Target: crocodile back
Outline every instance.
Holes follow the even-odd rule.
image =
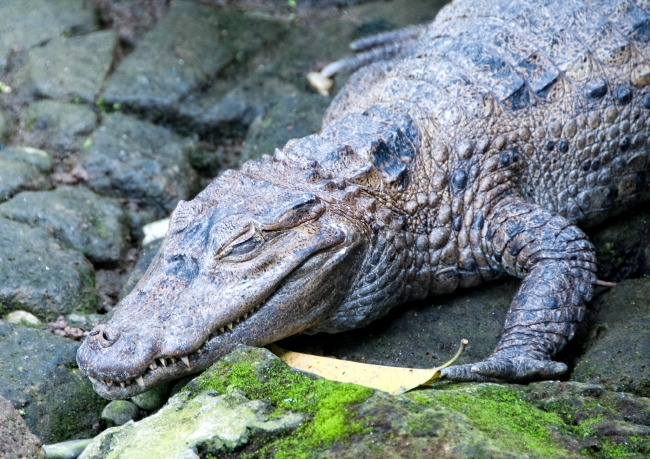
[[[444,177],[452,177],[458,169],[467,172],[473,197],[483,192],[513,192],[585,226],[592,225],[650,197],[648,153],[650,149],[650,1],[644,0],[594,2],[558,0],[534,2],[503,0],[484,2],[462,0],[449,4],[423,32],[416,46],[401,59],[373,64],[355,73],[325,116],[326,125],[379,104],[415,118],[421,127],[422,145],[418,181],[425,184],[420,191],[445,187]]]

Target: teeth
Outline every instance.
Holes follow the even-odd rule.
[[[189,358],[186,355],[185,357],[181,357],[181,359],[185,365],[189,368],[191,367],[190,364]]]
[[[236,323],[239,324],[240,322],[240,318],[238,318],[237,320],[236,318]]]
[[[202,354],[202,349],[199,349],[197,352],[197,354]]]
[[[108,379],[107,378],[104,382],[108,385],[112,385],[112,380]]]
[[[126,386],[126,383],[124,382],[120,382],[120,386],[123,388],[127,387]]]
[[[88,375],[89,380],[93,383],[97,383],[98,381],[98,380],[89,376]]]
[[[166,366],[166,359],[164,358],[160,358],[159,360],[162,366]]]
[[[231,332],[233,328],[233,323],[230,323],[226,326],[228,327]]]
[[[176,361],[176,358],[172,358],[174,357],[170,358],[170,359],[172,363],[172,364],[176,363],[177,359]]]
[[[139,386],[144,386],[144,381],[142,376],[141,376],[137,378],[136,377],[136,381]]]
[[[222,333],[222,335],[225,331],[225,327],[221,327],[220,329],[220,333]]]
[[[152,370],[158,369],[157,368],[157,364],[156,366],[155,359],[153,363],[152,361],[152,364],[148,367]]]
[[[243,317],[245,319],[249,318],[248,317],[248,313],[245,313]]]

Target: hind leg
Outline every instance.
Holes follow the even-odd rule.
[[[466,381],[519,381],[555,378],[566,372],[566,365],[551,360],[552,356],[562,349],[573,336],[577,322],[582,320],[586,302],[591,299],[596,270],[594,249],[584,233],[565,219],[535,205],[515,199],[507,199],[497,205],[491,213],[483,229],[485,253],[506,272],[524,279],[518,292],[513,300],[506,320],[504,333],[495,351],[484,361],[473,364],[453,366],[443,371],[443,377],[449,380]]]
[[[351,43],[349,48],[357,54],[355,54],[346,58],[336,61],[326,66],[320,73],[323,77],[330,78],[338,73],[345,72],[350,72],[369,64],[383,60],[391,59],[410,50],[417,41],[421,33],[427,29],[422,25],[415,25],[392,31],[378,34],[362,38]]]

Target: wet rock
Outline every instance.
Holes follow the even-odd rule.
[[[10,401],[15,408],[23,411],[25,420],[31,431],[45,443],[53,443],[76,438],[85,438],[96,435],[100,413],[107,402],[94,393],[90,382],[76,367],[76,358],[77,342],[55,336],[48,331],[12,325],[0,320],[0,352],[2,356],[2,371],[0,371],[0,395]]]
[[[279,346],[290,350],[347,359],[367,363],[406,367],[431,368],[441,365],[454,355],[462,338],[469,339],[469,344],[457,363],[461,364],[479,361],[489,356],[495,348],[502,333],[507,311],[520,283],[517,279],[509,278],[501,281],[489,283],[478,289],[467,291],[459,291],[451,295],[431,297],[421,301],[407,303],[391,311],[386,317],[373,322],[363,328],[334,335],[323,333],[311,336],[299,335],[280,341]]]
[[[596,316],[589,341],[586,345],[586,350],[570,379],[577,381],[599,384],[611,390],[629,392],[646,397],[650,397],[650,278],[623,281],[593,302]]]
[[[248,54],[256,51],[266,42],[276,38],[287,27],[277,21],[241,12],[219,9],[194,2],[183,0],[175,3],[167,14],[143,39],[136,50],[127,57],[109,79],[108,86],[102,96],[108,104],[119,104],[130,109],[147,112],[151,118],[168,118],[183,97],[215,77],[218,72],[237,59],[244,59]]]
[[[598,263],[598,275],[600,279],[617,282],[624,279],[650,274],[650,211],[646,205],[640,205],[631,211],[608,221],[589,231],[590,240],[596,247],[596,255]]]
[[[47,459],[76,459],[83,451],[92,440],[93,439],[84,439],[80,440],[72,440],[55,444],[45,445],[43,447]]]
[[[120,426],[130,421],[136,421],[139,417],[138,407],[132,402],[124,400],[113,400],[105,406],[101,414],[101,418],[108,423],[109,426]]]
[[[192,398],[182,393],[175,396],[157,413],[137,423],[128,423],[123,426],[109,429],[102,433],[91,443],[80,457],[84,459],[95,459],[111,457],[132,458],[173,457],[196,457],[196,451],[201,451],[205,454],[221,454],[229,452],[246,443],[254,436],[259,437],[277,434],[287,429],[292,429],[298,426],[303,417],[297,414],[284,414],[270,419],[267,406],[262,401],[250,401],[237,392],[221,396],[213,391],[205,391]]]
[[[81,149],[89,134],[94,130],[97,123],[97,117],[95,113],[89,106],[80,104],[69,104],[52,100],[41,100],[31,104],[24,112],[24,122],[27,133],[25,141],[30,144],[61,155],[68,151]]]
[[[132,270],[127,277],[121,290],[119,296],[120,300],[129,294],[146,271],[148,267],[157,253],[162,243],[162,240],[157,240],[145,245],[140,252],[138,260]]]
[[[52,320],[60,315],[76,311],[95,311],[97,299],[94,289],[94,273],[90,264],[81,253],[64,247],[44,229],[32,227],[0,217],[0,313],[4,314],[14,310],[25,310],[46,321]]]
[[[165,217],[173,210],[180,199],[190,200],[197,190],[198,177],[195,171],[190,167],[186,157],[186,150],[192,144],[167,129],[120,114],[105,116],[102,126],[96,130],[92,137],[92,144],[79,162],[88,174],[88,186],[100,194],[137,200],[141,206],[154,211],[159,218]]]
[[[112,31],[102,31],[84,35],[69,37],[56,37],[43,46],[30,51],[28,61],[21,73],[25,75],[26,81],[19,86],[21,91],[32,91],[35,96],[72,100],[79,99],[85,102],[94,102],[103,82],[107,75],[112,63],[117,43],[117,34]]]
[[[41,447],[41,443],[37,437],[30,432],[22,417],[9,401],[0,396],[0,457],[7,458],[20,458],[33,459],[45,457]]]
[[[0,150],[0,202],[4,201],[12,197],[16,193],[25,190],[40,190],[52,188],[46,174],[52,169],[52,161],[50,156],[46,152],[32,148],[26,147],[8,147]]]
[[[121,0],[92,0],[91,3],[96,7],[101,18],[102,23],[108,24],[113,30],[119,30],[120,40],[124,42],[130,47],[134,47],[145,32],[151,29],[159,19],[163,17],[168,10],[169,6],[169,0],[152,0],[145,2],[125,2]]]
[[[161,407],[167,400],[171,391],[170,384],[165,383],[157,386],[147,391],[132,398],[132,402],[140,408],[147,411],[152,411]]]
[[[40,328],[43,324],[38,318],[29,312],[23,311],[17,310],[19,311],[14,311],[6,315],[4,319],[9,323],[19,325]]]
[[[93,9],[85,5],[83,0],[65,0],[54,2],[47,0],[3,0],[0,4],[0,29],[2,33],[0,37],[0,73],[4,71],[10,57],[12,53],[24,51],[67,33],[81,33],[94,30],[96,26]]]
[[[52,191],[32,192],[21,192],[11,200],[0,205],[0,216],[46,230],[64,244],[82,253],[94,263],[105,264],[116,264],[128,247],[128,220],[122,208],[116,199],[99,196],[86,188],[64,186]]]
[[[72,327],[79,328],[85,331],[89,331],[102,321],[103,315],[99,314],[78,314],[74,313],[68,315],[64,317],[68,325]]]

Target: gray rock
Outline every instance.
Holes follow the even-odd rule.
[[[0,315],[15,310],[25,310],[35,315],[41,320],[50,321],[61,315],[76,311],[96,311],[97,298],[94,289],[94,275],[91,264],[79,252],[65,248],[44,229],[32,227],[0,217]]]
[[[52,169],[52,161],[50,156],[44,151],[26,147],[8,147],[0,150],[0,202],[9,199],[16,193],[25,190],[40,190],[52,188],[46,174]]]
[[[80,163],[88,174],[88,186],[101,194],[137,200],[141,206],[154,211],[159,218],[165,217],[173,210],[180,199],[190,199],[195,194],[198,184],[198,177],[195,171],[190,167],[186,157],[186,150],[192,144],[164,128],[120,114],[105,116],[101,126],[93,133],[91,145],[82,158]]]
[[[159,412],[136,423],[128,423],[122,426],[109,429],[96,437],[79,458],[86,459],[95,459],[111,457],[119,457],[125,459],[138,458],[169,457],[197,458],[196,452],[199,448],[205,454],[224,454],[246,444],[253,435],[260,437],[274,435],[286,430],[297,428],[304,416],[292,413],[270,418],[267,413],[268,406],[260,401],[248,401],[241,393],[235,392],[225,396],[220,396],[213,391],[205,391],[192,398],[182,393],[175,396]]]
[[[60,0],[55,2],[48,0],[3,0],[0,4],[0,29],[2,33],[0,37],[0,74],[4,71],[11,54],[17,50],[28,50],[51,39],[73,31],[77,33],[81,33],[94,30],[96,26],[93,9],[82,0]]]
[[[103,82],[107,75],[112,63],[117,43],[117,34],[112,31],[103,31],[69,38],[55,37],[42,47],[34,48],[29,54],[28,61],[24,70],[36,96],[47,97],[57,99],[64,98],[69,100],[78,99],[87,102],[94,102]]]
[[[586,346],[586,351],[571,376],[571,380],[599,384],[611,390],[629,392],[646,397],[650,397],[650,277],[640,279],[621,281],[617,286],[594,301],[592,306],[597,314],[591,329],[590,339]]]
[[[67,104],[59,101],[49,100],[41,100],[31,104],[25,111],[23,115],[26,129],[26,143],[60,154],[73,150],[80,150],[90,134],[95,129],[97,122],[97,117],[95,113],[89,106],[80,104]]]
[[[168,117],[171,111],[178,108],[178,104],[183,97],[215,77],[218,72],[237,59],[241,59],[258,50],[264,43],[277,38],[287,27],[280,22],[241,12],[220,9],[185,0],[176,2],[165,16],[143,39],[137,49],[126,58],[110,78],[103,97],[107,104],[118,104],[135,110],[148,112],[152,118]]]
[[[158,251],[162,243],[162,240],[156,240],[144,246],[139,254],[138,260],[132,270],[128,275],[120,292],[119,297],[120,300],[127,296],[133,289],[137,283],[144,274]]]
[[[83,451],[92,440],[93,439],[84,439],[80,440],[74,440],[48,445],[44,445],[43,448],[47,459],[76,459]]]
[[[0,205],[0,216],[46,230],[64,244],[82,253],[94,263],[107,264],[117,264],[129,245],[128,237],[129,231],[128,220],[122,208],[116,199],[99,196],[86,188],[64,186],[52,191],[24,192],[18,194],[11,200]]]
[[[29,54],[29,60],[27,64],[30,80],[33,85],[37,95],[54,99],[73,99],[78,98],[85,102],[94,102],[104,80],[111,66],[117,43],[117,34],[111,30],[107,30],[69,38],[59,37],[54,38],[45,45],[33,49]]]
[[[0,396],[0,457],[7,458],[31,458],[29,459],[43,458],[44,456],[39,439],[31,433],[20,414],[16,411],[10,402],[4,398]]]
[[[109,424],[109,426],[120,426],[130,421],[136,421],[139,417],[138,407],[132,402],[124,400],[113,400],[105,406],[101,414],[101,418]]]
[[[10,401],[16,409],[23,410],[25,420],[31,431],[45,443],[54,443],[75,438],[96,436],[100,413],[107,402],[93,392],[91,382],[76,368],[76,353],[79,343],[71,340],[55,336],[48,331],[12,325],[0,320],[0,355],[2,355],[2,371],[0,371],[0,395]]]
[[[161,407],[167,400],[171,391],[170,384],[165,383],[157,386],[147,391],[132,398],[132,402],[140,408],[147,411],[152,411]]]
[[[0,144],[4,144],[10,136],[12,129],[12,121],[9,115],[5,111],[0,108]]]
[[[251,125],[245,140],[242,155],[246,159],[259,157],[263,154],[272,154],[276,148],[282,148],[290,139],[303,137],[318,132],[320,128],[323,115],[331,102],[329,98],[316,94],[304,92],[297,92],[294,94],[283,98],[262,116],[258,117],[256,121]]]

